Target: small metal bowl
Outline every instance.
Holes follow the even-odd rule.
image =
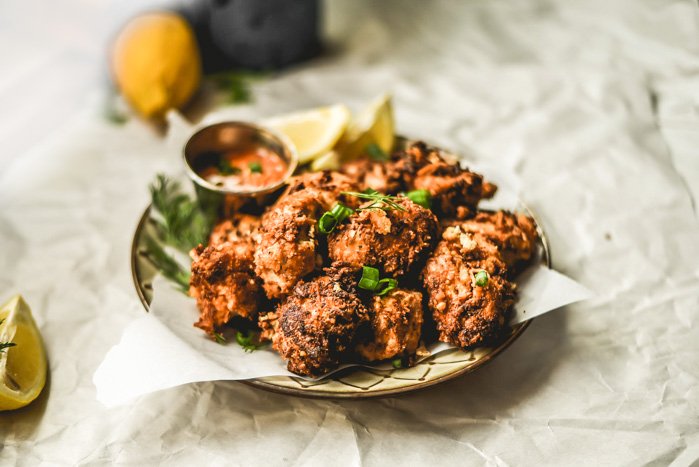
[[[229,217],[235,212],[246,206],[263,206],[287,181],[294,172],[298,164],[298,157],[295,146],[285,136],[251,123],[231,121],[217,123],[200,129],[190,137],[184,148],[184,161],[187,174],[194,183],[196,195],[202,208],[210,212],[214,210],[221,217]],[[252,146],[261,146],[275,153],[287,163],[287,170],[279,182],[255,189],[234,189],[222,187],[211,183],[200,176],[197,172],[197,160],[214,152],[227,152],[251,147]]]

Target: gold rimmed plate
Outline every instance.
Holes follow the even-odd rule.
[[[532,320],[511,327],[509,335],[498,345],[493,347],[481,347],[466,351],[455,349],[448,350],[423,360],[413,367],[407,368],[384,370],[364,367],[351,367],[319,381],[310,381],[302,378],[286,376],[266,377],[242,381],[249,385],[274,392],[309,398],[350,399],[391,396],[414,391],[432,386],[478,369],[499,355],[524,333]],[[144,307],[148,312],[153,296],[153,281],[159,271],[149,257],[146,245],[150,239],[159,241],[155,224],[150,215],[150,206],[142,215],[134,234],[131,251],[132,275],[136,291]],[[551,268],[550,252],[546,236],[534,214],[525,205],[520,205],[519,210],[531,216],[536,222],[541,250],[541,263]]]

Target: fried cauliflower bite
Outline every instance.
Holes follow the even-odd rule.
[[[505,263],[511,278],[520,272],[532,258],[534,254],[538,237],[535,224],[532,218],[520,213],[513,213],[506,211],[499,211],[495,212],[478,212],[473,218],[458,223],[462,232],[480,235],[496,245]]]
[[[242,240],[238,242],[226,242],[206,247],[200,246],[191,251],[192,262],[189,294],[196,300],[201,316],[195,325],[211,335],[235,316],[254,320],[257,316],[259,302],[262,297],[260,284],[253,272],[251,244]]]
[[[432,209],[440,216],[464,218],[468,217],[474,213],[478,202],[482,199],[492,197],[496,190],[496,186],[484,181],[481,175],[461,168],[458,164],[454,165],[443,162],[435,162],[422,167],[416,174],[413,180],[412,189],[421,189],[428,190],[432,198]]]
[[[391,209],[371,209],[361,210],[351,215],[346,222],[338,226],[328,237],[328,253],[331,261],[345,263],[356,270],[366,265],[381,268],[387,275],[398,276],[406,274],[414,264],[420,262],[432,249],[437,241],[438,221],[432,212],[404,197],[396,197],[395,202],[405,210]],[[363,205],[368,206],[370,202]]]
[[[497,341],[505,328],[515,299],[514,285],[506,279],[506,266],[496,246],[484,236],[463,232],[457,225],[445,229],[441,240],[432,256],[428,260],[421,275],[428,299],[428,307],[431,312],[439,334],[439,340],[464,348],[468,348]],[[476,284],[475,275],[482,270],[487,271],[489,277],[486,284],[482,286]]]
[[[369,310],[372,334],[368,341],[360,343],[357,347],[357,352],[365,361],[374,361],[413,356],[419,344],[423,319],[422,296],[421,292],[402,289],[395,289],[385,296],[373,296]]]
[[[316,266],[322,264],[322,259],[317,253],[316,224],[323,208],[316,198],[314,192],[300,191],[283,197],[264,214],[260,229],[255,236],[256,240],[254,255],[254,271],[262,280],[265,293],[270,298],[280,298],[289,293],[300,279],[314,270]]]
[[[358,191],[359,187],[358,183],[350,177],[338,172],[328,170],[319,172],[310,172],[299,175],[292,178],[287,189],[282,195],[280,201],[287,197],[292,197],[299,193],[313,193],[317,200],[324,210],[330,210],[335,203],[339,201],[351,207],[355,207],[359,204],[356,198],[341,194],[345,192]]]
[[[226,242],[233,242],[245,240],[246,241],[253,242],[252,236],[260,226],[260,217],[244,214],[235,214],[231,219],[225,220],[215,225],[209,237],[209,245],[217,245]]]
[[[276,311],[276,329],[273,335],[273,347],[287,362],[288,371],[301,375],[315,377],[320,376],[334,369],[349,356],[354,348],[360,328],[367,325],[369,319],[367,310],[355,293],[354,286],[354,279],[343,271],[326,269],[325,274],[308,281],[300,281],[289,296],[280,303]]]
[[[340,170],[358,184],[358,190],[363,190],[370,188],[382,193],[389,194],[396,194],[404,189],[404,183],[400,171],[396,170],[391,164],[363,158],[343,164]]]

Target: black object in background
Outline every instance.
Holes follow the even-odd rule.
[[[267,70],[278,69],[311,58],[320,51],[319,31],[319,0],[190,0],[175,8],[192,26],[198,41],[205,74],[237,68],[256,70]]]

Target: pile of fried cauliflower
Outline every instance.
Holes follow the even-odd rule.
[[[440,151],[417,142],[383,160],[359,159],[343,165],[339,171],[308,172],[292,178],[284,193],[260,216],[237,214],[214,227],[207,246],[201,245],[192,251],[190,295],[195,298],[201,314],[196,326],[214,336],[232,322],[244,320],[259,329],[259,341],[270,341],[291,372],[316,378],[347,362],[392,360],[395,366],[412,366],[417,350],[437,339],[465,349],[498,343],[508,332],[508,319],[516,299],[514,277],[532,261],[537,240],[535,222],[525,215],[503,211],[478,211],[479,200],[494,196],[496,186],[483,180],[482,176],[452,163]]]

